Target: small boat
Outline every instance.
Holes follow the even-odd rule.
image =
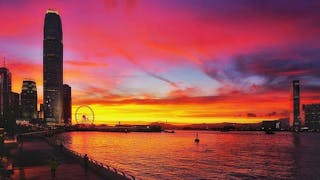
[[[165,130],[169,128],[168,126],[167,119],[166,121],[163,132],[168,133],[175,133],[175,131],[173,130]]]
[[[173,130],[165,130],[162,132],[169,133],[175,133],[175,131]]]
[[[200,141],[200,139],[198,137],[198,133],[196,133],[196,137],[194,141],[196,142],[194,143],[199,143]]]

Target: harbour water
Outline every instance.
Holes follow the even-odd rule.
[[[263,132],[227,132],[199,131],[200,144],[194,143],[196,131],[176,131],[176,133],[123,133],[101,132],[71,132],[62,134],[64,141],[66,147],[83,154],[88,154],[89,157],[133,175],[138,179],[320,179],[320,133],[303,133],[279,132],[273,135],[268,135]]]

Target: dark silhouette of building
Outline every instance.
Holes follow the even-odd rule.
[[[10,110],[10,102],[11,84],[11,75],[10,71],[6,68],[5,67],[1,67],[0,70],[0,127],[4,127],[6,130],[9,122]]]
[[[278,120],[265,120],[267,121],[262,121],[262,130],[273,130],[271,131],[281,130],[281,122]]]
[[[72,117],[71,115],[72,109],[72,104],[71,91],[71,87],[69,85],[65,84],[63,86],[63,115],[64,123],[67,125],[71,125],[71,121]]]
[[[294,130],[299,130],[301,125],[300,108],[300,84],[299,80],[295,80],[293,81],[292,82],[292,89],[293,111],[292,126]]]
[[[24,80],[23,82],[21,96],[21,113],[22,117],[21,118],[25,120],[29,120],[36,119],[37,117],[37,93],[36,82],[31,80]]]
[[[14,116],[15,121],[16,120],[21,117],[21,113],[20,98],[20,94],[15,92],[11,92],[10,102],[11,106],[11,110]]]
[[[281,129],[284,130],[289,130],[290,128],[290,118],[289,117],[287,118],[281,118],[277,120],[280,122]]]
[[[311,129],[315,130],[320,129],[320,104],[306,104],[308,105],[303,105],[303,107],[305,118],[305,126],[306,126],[310,129]]]
[[[44,29],[43,52],[43,79],[44,109],[44,118],[47,123],[53,123],[58,124],[62,123],[63,99],[63,58],[62,27],[61,20],[59,15],[57,11],[52,10],[48,9],[45,16]]]
[[[11,134],[14,134],[14,132],[16,124],[16,120],[20,118],[21,111],[20,106],[20,94],[15,92],[11,92],[10,95],[10,116],[9,114],[10,121],[8,122],[7,131],[8,132]]]

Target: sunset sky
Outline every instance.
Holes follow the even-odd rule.
[[[6,65],[12,73],[13,81],[13,91],[21,93],[22,80],[26,78],[36,80],[40,104],[42,100],[43,89],[42,74],[43,27],[46,10],[50,8],[58,10],[62,20],[64,53],[64,82],[72,86],[73,113],[79,105],[90,105],[96,113],[96,123],[105,123],[112,124],[117,122],[142,123],[159,121],[173,123],[257,122],[262,120],[289,117],[291,108],[290,93],[290,80],[299,79],[302,84],[301,104],[320,102],[320,1],[270,0],[266,1],[246,0],[226,0],[222,1],[208,0],[94,0],[90,1],[70,0],[66,1],[40,0],[27,1],[19,0],[0,0],[0,56],[6,57]]]

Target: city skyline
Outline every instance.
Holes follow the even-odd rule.
[[[38,86],[38,103],[42,102],[42,38],[43,15],[47,9],[55,8],[61,16],[64,35],[64,82],[72,86],[73,111],[80,105],[90,105],[95,111],[97,123],[106,123],[122,121],[129,122],[152,122],[156,121],[180,123],[253,122],[269,119],[276,119],[290,116],[292,105],[290,101],[290,82],[298,78],[301,82],[301,104],[320,102],[319,93],[320,87],[318,70],[320,54],[318,34],[320,30],[313,22],[320,20],[320,15],[317,11],[318,2],[306,3],[295,1],[289,5],[272,1],[256,4],[252,1],[245,4],[247,8],[233,1],[221,2],[204,1],[195,5],[192,0],[182,4],[177,1],[157,1],[153,4],[147,1],[95,1],[89,5],[83,3],[49,2],[41,4],[35,4],[19,2],[0,2],[1,20],[11,17],[10,24],[0,31],[0,55],[7,57],[6,65],[13,74],[12,90],[20,93],[22,78],[34,78]],[[13,17],[17,12],[16,6],[25,13],[24,17]]]

